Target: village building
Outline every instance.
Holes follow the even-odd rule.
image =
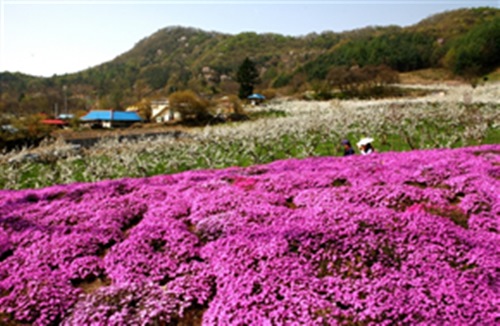
[[[129,112],[109,110],[102,111],[91,111],[80,119],[82,123],[88,124],[94,127],[110,128],[121,127],[127,127],[133,124],[138,122],[142,122],[141,117],[135,112]]]
[[[168,99],[160,99],[151,101],[152,121],[159,123],[177,120],[181,118],[180,114],[169,107],[169,103]]]
[[[57,127],[62,128],[68,125],[69,124],[68,121],[64,121],[60,119],[45,119],[41,121],[42,124],[47,125],[53,126]]]
[[[250,101],[253,106],[259,105],[265,100],[265,96],[261,94],[255,93],[247,97]]]

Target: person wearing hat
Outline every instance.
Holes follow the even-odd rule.
[[[360,153],[363,155],[368,155],[374,152],[375,151],[371,143],[375,139],[371,138],[362,138],[357,144],[358,148],[360,149]]]
[[[344,152],[344,156],[349,156],[355,154],[354,149],[353,149],[351,144],[349,140],[345,139],[344,138],[341,142],[342,146],[343,144]]]

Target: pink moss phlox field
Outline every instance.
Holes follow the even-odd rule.
[[[266,165],[218,170],[193,171],[172,175],[50,187],[38,190],[0,191],[0,324],[67,325],[159,325],[172,324],[237,325],[431,324],[438,325],[492,325],[500,323],[500,145],[488,145],[452,150],[430,150],[333,158],[329,157],[279,161]]]

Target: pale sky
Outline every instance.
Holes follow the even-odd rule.
[[[108,61],[129,50],[140,40],[163,28],[174,25],[232,34],[249,31],[260,33],[269,32],[295,36],[331,31],[337,32],[370,26],[385,26],[390,25],[409,26],[436,13],[461,8],[485,6],[499,8],[500,0],[480,1],[457,0],[453,1],[427,0],[413,1],[397,0],[334,1],[322,0],[312,1],[276,0],[232,1],[228,0],[210,1],[155,1],[59,0],[46,1],[42,0],[0,0],[0,71],[20,72],[37,76],[48,76],[77,72]]]

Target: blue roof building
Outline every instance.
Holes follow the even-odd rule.
[[[87,114],[80,119],[83,122],[87,122],[97,124],[102,124],[102,127],[107,128],[115,127],[120,126],[128,126],[134,123],[142,121],[141,117],[135,112],[131,112],[108,110],[103,111],[92,111]]]

